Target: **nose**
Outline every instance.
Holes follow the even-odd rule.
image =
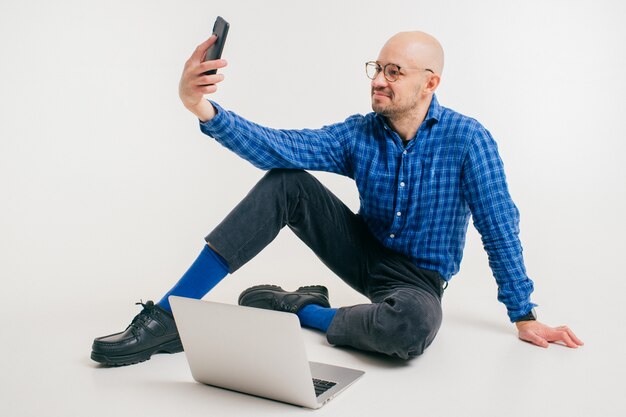
[[[379,71],[371,82],[372,87],[384,87],[388,86],[388,82],[384,76],[383,71]]]

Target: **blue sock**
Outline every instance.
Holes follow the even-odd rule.
[[[218,254],[206,244],[198,257],[172,289],[159,301],[158,305],[170,313],[171,309],[168,298],[171,295],[200,299],[224,278],[228,273],[228,267],[226,261]]]
[[[337,310],[336,308],[328,308],[315,304],[309,304],[300,309],[297,313],[301,324],[303,326],[314,328],[326,332],[336,314]]]

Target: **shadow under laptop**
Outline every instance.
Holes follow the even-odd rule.
[[[192,380],[186,381],[173,381],[160,380],[148,382],[157,396],[160,391],[165,396],[175,397],[180,404],[185,404],[180,411],[182,416],[194,410],[185,408],[193,408],[205,413],[211,410],[218,410],[225,413],[229,409],[236,410],[238,414],[259,416],[268,415],[274,416],[278,413],[285,411],[286,407],[291,413],[295,412],[310,413],[308,409],[291,404],[249,394],[197,382]]]

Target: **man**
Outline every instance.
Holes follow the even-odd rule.
[[[124,332],[95,339],[92,354],[93,360],[113,366],[144,361],[157,352],[176,352],[182,349],[167,297],[173,295],[201,298],[228,273],[234,272],[269,244],[286,224],[338,276],[372,301],[368,304],[331,309],[326,288],[313,285],[289,293],[278,286],[264,285],[249,288],[240,295],[239,304],[296,313],[302,325],[325,331],[329,342],[406,359],[420,355],[432,342],[442,321],[441,298],[446,284],[459,269],[470,213],[481,236],[498,286],[498,299],[506,305],[510,320],[516,324],[521,339],[543,347],[555,341],[574,348],[583,344],[567,326],[552,328],[537,321],[530,298],[534,283],[526,275],[518,234],[519,214],[508,192],[503,168],[494,139],[477,121],[440,106],[435,95],[444,65],[443,49],[435,38],[420,31],[395,34],[383,47],[376,61],[366,63],[367,75],[371,78],[372,114],[351,116],[343,122],[315,130],[278,130],[261,127],[204,99],[204,95],[214,93],[224,74],[202,75],[208,70],[226,67],[226,60],[201,62],[207,48],[215,42],[215,36],[201,44],[186,63],[178,91],[184,106],[199,118],[202,131],[261,169],[271,170],[206,238],[207,244],[194,264],[157,305],[149,301]],[[356,215],[304,169],[330,171],[355,179],[362,204]]]

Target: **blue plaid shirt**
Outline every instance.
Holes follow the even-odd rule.
[[[317,129],[277,130],[255,124],[213,103],[218,113],[213,119],[200,125],[203,132],[260,169],[284,168],[329,171],[355,179],[360,198],[360,213],[371,231],[386,247],[411,257],[418,267],[439,272],[447,281],[459,271],[470,214],[481,236],[498,288],[498,299],[506,305],[511,321],[528,313],[534,305],[529,301],[534,284],[526,275],[519,238],[519,213],[509,194],[502,162],[495,142],[490,133],[477,121],[440,105],[434,95],[429,110],[414,139],[405,146],[402,140],[388,125],[383,117],[375,113],[351,116],[343,122]]]

